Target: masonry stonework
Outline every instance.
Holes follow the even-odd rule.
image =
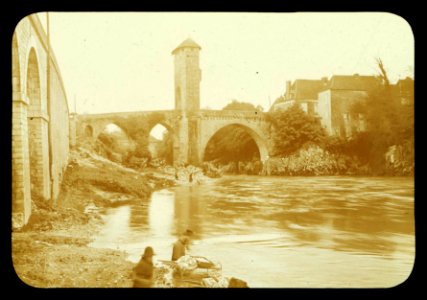
[[[238,125],[245,129],[252,137],[258,146],[262,160],[266,159],[271,150],[272,144],[269,134],[269,125],[264,113],[247,111],[201,110],[189,114],[184,123],[181,114],[175,110],[159,111],[127,112],[118,113],[98,114],[85,114],[76,116],[76,139],[78,143],[88,140],[95,142],[99,135],[105,128],[109,124],[116,124],[118,119],[134,118],[149,120],[151,115],[163,115],[161,124],[170,130],[173,138],[174,158],[174,163],[189,163],[197,165],[203,162],[205,148],[212,137],[220,130],[225,127],[232,125]],[[187,124],[187,131],[191,137],[186,137],[180,132],[182,124]],[[187,159],[183,156],[186,152],[181,151],[184,144],[189,149]],[[92,135],[87,135],[87,128],[91,128]],[[159,123],[154,123],[149,126],[153,127]],[[191,140],[190,144],[187,143]]]
[[[62,173],[68,162],[69,144],[69,128],[68,105],[64,88],[58,66],[53,51],[49,51],[48,39],[37,15],[33,14],[22,19],[17,26],[12,41],[12,89],[13,93],[12,120],[12,228],[19,228],[27,223],[31,214],[31,202],[33,197],[39,197],[46,200],[55,200],[59,191]],[[48,78],[50,73],[50,85]],[[49,92],[52,96],[49,99]]]
[[[175,164],[188,163],[198,165],[203,162],[205,149],[211,138],[222,128],[232,125],[238,125],[245,129],[252,137],[258,146],[262,161],[267,159],[272,146],[270,141],[268,123],[265,116],[262,112],[246,111],[230,111],[200,110],[200,91],[201,71],[199,67],[199,52],[202,48],[191,39],[187,39],[171,52],[174,56],[175,82],[175,109],[167,111],[124,112],[122,113],[75,115],[76,129],[76,144],[83,139],[90,139],[93,143],[107,124],[114,123],[119,118],[136,117],[142,120],[149,119],[152,114],[162,115],[163,125],[172,133],[173,143],[173,159]]]

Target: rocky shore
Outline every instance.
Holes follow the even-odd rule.
[[[33,212],[29,222],[23,229],[12,231],[12,260],[17,275],[25,284],[35,287],[132,287],[131,271],[133,264],[126,259],[127,254],[121,251],[106,249],[96,249],[88,246],[101,227],[103,221],[100,212],[102,208],[126,204],[148,198],[153,190],[169,187],[187,180],[188,174],[193,173],[194,180],[200,181],[204,179],[200,170],[191,166],[177,170],[173,168],[149,169],[140,172],[110,161],[84,148],[71,152],[70,162],[64,176],[60,194],[56,203],[49,203],[45,200],[33,197]]]

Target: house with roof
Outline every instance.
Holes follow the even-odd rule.
[[[279,110],[285,110],[296,103],[308,114],[315,115],[317,114],[318,93],[323,90],[328,86],[327,76],[319,80],[297,79],[291,85],[291,81],[286,81],[286,89],[285,94],[277,99],[273,104],[271,109],[272,111]]]
[[[356,132],[360,132],[366,130],[365,120],[363,114],[351,114],[351,107],[357,102],[366,98],[369,92],[375,89],[379,86],[380,82],[378,78],[374,76],[362,76],[358,74],[352,75],[336,75],[332,76],[327,87],[318,93],[318,102],[317,109],[318,113],[321,118],[321,123],[326,129],[329,135],[336,135],[344,138],[349,137]]]
[[[328,134],[347,138],[351,137],[354,133],[361,132],[366,130],[366,124],[364,114],[354,114],[351,109],[354,104],[363,100],[367,97],[369,93],[378,88],[381,83],[381,79],[377,77],[355,74],[353,75],[334,75],[328,80],[326,76],[319,80],[298,79],[293,82],[287,81],[285,94],[278,98],[273,104],[269,111],[285,110],[296,103],[307,113],[319,117]],[[414,103],[414,80],[409,77],[400,80],[395,84],[390,84],[392,95],[398,99],[402,105],[410,105]]]

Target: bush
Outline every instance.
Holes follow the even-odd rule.
[[[274,143],[274,156],[286,156],[291,154],[298,150],[307,143],[311,143],[319,145],[323,144],[326,137],[326,133],[324,129],[321,125],[319,119],[313,116],[307,114],[300,108],[298,104],[296,104],[283,111],[281,110],[268,113],[268,119],[272,126],[272,136]]]
[[[268,160],[265,167],[271,175],[282,175],[289,176],[296,175],[301,176],[324,175],[334,175],[357,174],[361,166],[357,159],[340,154],[333,154],[315,145],[306,145],[294,154],[283,157],[275,157]]]

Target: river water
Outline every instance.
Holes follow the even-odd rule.
[[[153,246],[158,260],[170,260],[172,244],[180,233],[189,228],[195,232],[194,242],[190,250],[191,254],[203,256],[222,264],[223,275],[236,277],[247,281],[250,287],[392,287],[404,281],[411,274],[415,255],[414,214],[414,178],[352,177],[287,177],[227,176],[202,185],[174,187],[154,192],[149,199],[136,204],[110,208],[104,211],[105,226],[90,246],[123,250],[129,254],[129,260],[136,262],[146,246]]]

